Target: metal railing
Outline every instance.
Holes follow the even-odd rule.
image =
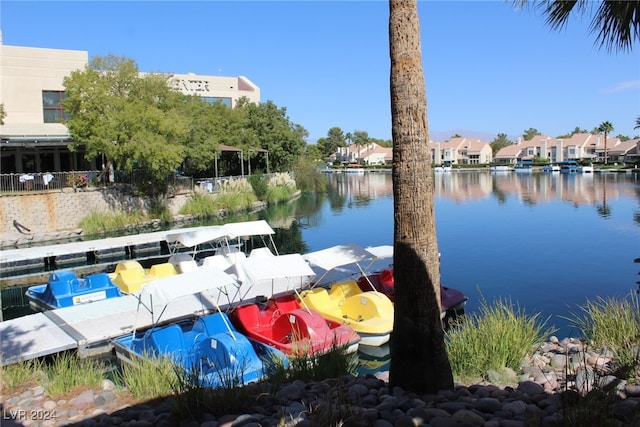
[[[141,185],[149,177],[141,170],[128,173],[120,171],[111,174],[107,173],[103,174],[98,170],[88,171],[54,172],[0,174],[0,194],[12,194],[29,192],[60,191],[64,188],[107,187],[112,185],[123,184],[135,187]],[[231,176],[204,178],[196,178],[175,174],[170,174],[165,181],[172,191],[179,189],[191,191],[196,188],[211,193],[219,191],[221,187],[235,179],[249,177],[248,175],[242,176]],[[272,173],[263,175],[267,177],[276,175]]]
[[[86,171],[58,172],[22,173],[0,174],[0,194],[12,194],[29,192],[60,191],[65,188],[106,187],[118,184],[126,184],[136,187],[136,181],[144,179],[144,174],[134,172],[129,174],[120,172],[113,174],[102,174],[97,170],[90,170]],[[181,187],[188,190],[192,190],[194,185],[192,177],[172,175],[167,178],[167,184],[174,187]]]

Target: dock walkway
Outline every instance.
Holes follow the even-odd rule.
[[[209,286],[209,290],[197,293],[181,295],[164,307],[157,307],[152,311],[139,304],[139,298],[134,295],[126,295],[90,303],[37,313],[5,321],[0,323],[0,366],[40,357],[71,349],[77,349],[79,356],[84,357],[105,353],[111,350],[111,340],[135,331],[146,329],[156,324],[160,312],[161,324],[195,316],[201,316],[229,306],[238,293],[238,288],[223,286],[219,286],[219,277],[232,277],[218,269],[202,268],[195,271],[157,280],[165,282],[174,289],[187,288],[192,284],[196,284],[200,287]],[[258,288],[247,297],[254,296],[265,289]]]

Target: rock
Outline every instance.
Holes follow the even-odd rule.
[[[537,383],[532,381],[523,381],[525,382],[520,382],[517,387],[517,390],[522,392],[525,394],[530,395],[534,395],[540,393],[544,393],[544,387]]]

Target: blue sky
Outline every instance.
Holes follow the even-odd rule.
[[[326,135],[330,127],[339,126],[344,132],[367,131],[372,138],[391,139],[389,88],[388,9],[387,1],[106,1],[0,1],[0,24],[4,45],[81,50],[88,51],[89,57],[113,54],[136,60],[140,70],[211,75],[246,76],[261,88],[261,102],[269,100],[286,109],[289,119],[309,130],[309,143]],[[574,17],[564,31],[552,31],[533,10],[516,11],[509,1],[419,1],[429,124],[432,135],[448,137],[452,130],[471,137],[471,131],[495,135],[501,132],[515,138],[531,127],[552,136],[569,132],[577,126],[589,130],[608,120],[614,125],[614,134],[632,136],[640,134],[634,127],[640,112],[640,52],[610,53],[598,49],[588,29],[590,20]]]

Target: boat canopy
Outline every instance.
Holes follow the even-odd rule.
[[[322,280],[326,278],[330,271],[334,271],[342,267],[352,265],[357,267],[357,271],[352,271],[351,273],[360,274],[364,275],[366,270],[374,263],[377,258],[374,254],[353,243],[339,245],[318,251],[308,253],[303,256],[313,268],[314,265],[325,271],[320,276],[316,282],[318,284],[322,283]],[[369,263],[365,268],[362,268],[361,263]],[[349,274],[345,270],[344,273]]]
[[[234,246],[240,249],[242,242],[239,240],[245,240],[251,237],[261,237],[266,247],[268,243],[264,240],[267,236],[271,243],[271,245],[275,250],[275,244],[273,243],[272,236],[275,232],[265,220],[258,220],[256,221],[250,221],[231,223],[220,225],[192,228],[184,230],[176,230],[168,234],[165,239],[169,245],[171,254],[176,253],[184,249],[190,249],[194,258],[199,250],[200,251],[207,247],[214,249],[226,247],[228,252],[231,251],[230,246]],[[234,240],[237,240],[233,245],[229,242]]]
[[[227,237],[227,232],[223,226],[212,226],[208,227],[204,227],[184,232],[177,232],[171,233],[166,236],[166,241],[170,244],[179,244],[186,248],[190,248],[209,242],[222,240]]]
[[[225,288],[230,286],[237,287],[237,281],[232,275],[228,274],[216,267],[200,267],[196,270],[180,274],[166,277],[155,280],[142,287],[138,296],[139,301],[152,311],[154,306],[166,306],[173,300],[185,296],[192,295],[211,290]]]
[[[300,287],[309,281],[311,277],[315,276],[315,273],[300,254],[287,254],[278,256],[258,257],[254,258],[250,257],[242,260],[239,264],[239,267],[246,278],[246,281],[249,288],[255,286],[260,282],[265,283],[270,282],[272,296],[276,293],[289,291]]]
[[[317,266],[325,270],[330,270],[342,266],[373,260],[376,257],[372,253],[353,243],[343,245],[339,245],[318,251],[308,253],[303,256],[311,265]]]
[[[392,245],[380,245],[382,246],[368,247],[365,249],[372,254],[378,259],[386,259],[393,258],[393,254],[394,248]]]
[[[265,220],[258,220],[256,221],[251,221],[231,223],[225,224],[223,227],[227,233],[227,236],[232,239],[247,236],[263,236],[276,234],[275,232]]]

